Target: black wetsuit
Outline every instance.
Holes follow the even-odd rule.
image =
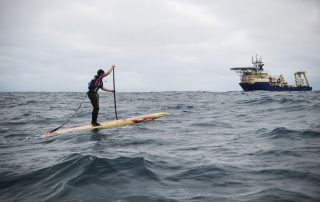
[[[90,89],[90,84],[89,87],[89,91],[87,93],[93,107],[92,116],[92,120],[91,124],[93,125],[97,125],[97,119],[99,111],[99,94],[97,93],[99,89],[103,87],[103,85],[102,78],[100,78],[96,76],[97,77],[90,82],[94,82],[94,84]]]

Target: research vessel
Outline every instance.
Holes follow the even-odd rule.
[[[263,68],[264,65],[262,61],[262,57],[258,58],[257,54],[256,57],[252,57],[252,61],[253,67],[234,67],[230,70],[234,71],[240,75],[240,81],[239,85],[241,86],[244,91],[253,91],[257,90],[274,91],[311,91],[313,87],[309,86],[305,71],[299,71],[294,73],[295,80],[296,86],[288,85],[288,84],[282,75],[276,76],[272,76],[265,72]]]

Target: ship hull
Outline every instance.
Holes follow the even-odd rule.
[[[267,82],[257,82],[252,84],[250,83],[239,83],[239,84],[243,89],[245,91],[253,91],[257,90],[272,91],[311,91],[312,89],[312,87],[308,86],[299,86],[295,87],[291,86],[282,86],[284,87],[276,86],[272,86],[271,83]]]

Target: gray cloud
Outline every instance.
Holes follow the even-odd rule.
[[[47,1],[33,0],[27,1],[1,0],[0,8],[0,91],[22,91],[26,90],[43,91],[86,91],[88,81],[100,67],[106,69],[114,63],[118,66],[116,74],[118,91],[202,90],[217,91],[240,90],[238,76],[229,70],[231,66],[249,65],[251,56],[257,53],[264,57],[265,69],[271,74],[282,74],[293,85],[293,71],[305,70],[313,87],[320,90],[319,74],[320,20],[320,1],[279,0],[257,1],[252,0],[234,1],[159,0],[153,1],[142,0],[132,1],[124,0],[96,1]]]

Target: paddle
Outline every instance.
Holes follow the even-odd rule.
[[[115,84],[115,71],[113,68],[113,82],[114,96],[114,104],[115,112],[116,120],[118,120],[117,114],[116,99]]]

